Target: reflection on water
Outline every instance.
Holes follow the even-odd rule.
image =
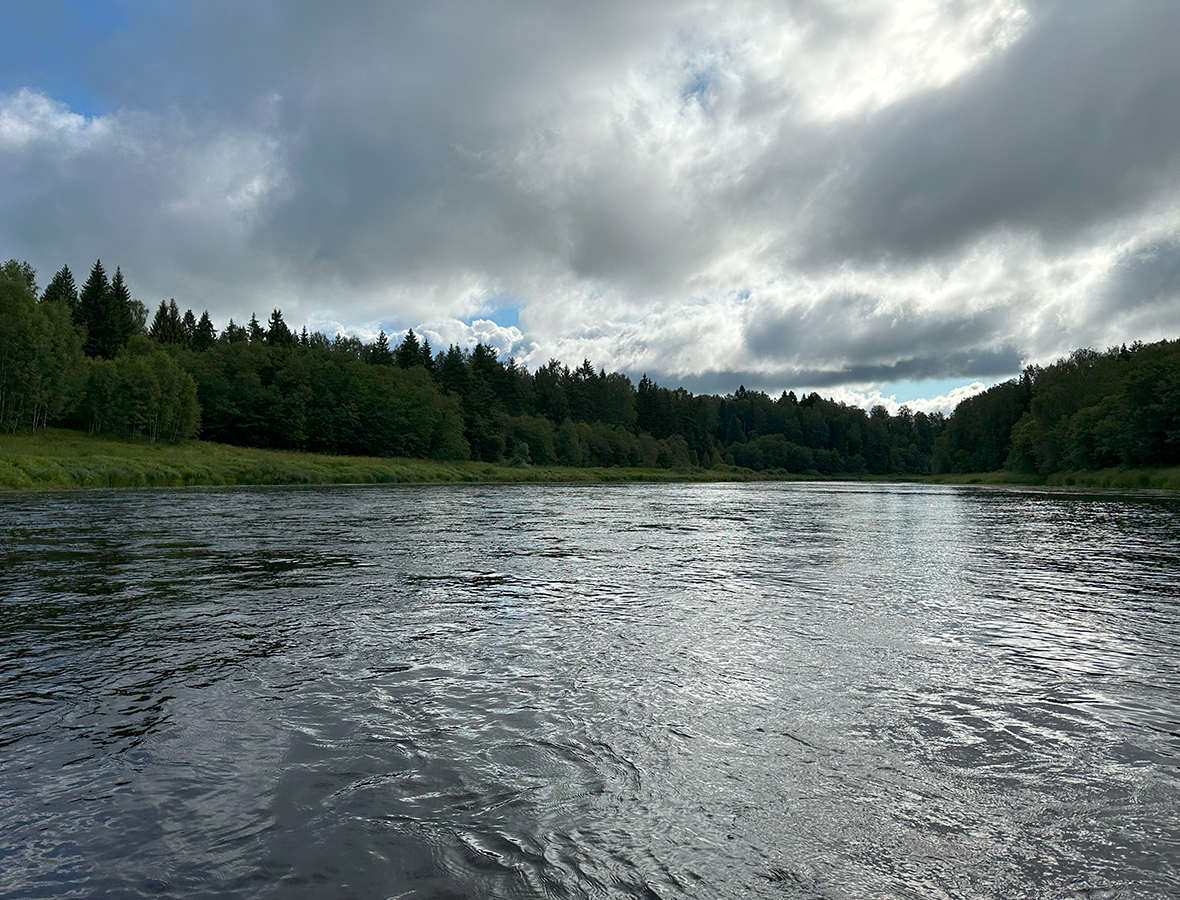
[[[213,490],[5,496],[0,511],[0,897],[715,898],[1160,898],[1180,896],[1180,503],[1172,499],[883,485],[790,484]]]

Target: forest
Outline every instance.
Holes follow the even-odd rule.
[[[477,460],[510,465],[693,468],[735,467],[759,471],[831,476],[979,472],[1009,468],[1044,474],[1066,468],[1180,463],[1180,342],[1126,346],[1105,353],[1083,350],[963,401],[950,417],[875,407],[869,412],[811,394],[799,398],[789,391],[776,398],[741,386],[725,397],[691,393],[582,363],[574,368],[554,359],[532,372],[484,344],[436,350],[409,330],[393,345],[383,331],[374,342],[290,328],[277,308],[263,325],[253,313],[245,326],[229,321],[219,334],[207,313],[181,312],[174,300],[162,301],[153,314],[131,297],[120,268],[110,277],[98,261],[79,290],[68,266],[57,272],[42,292],[30,265],[10,259],[0,267],[0,428],[12,431],[56,424],[124,438],[174,442],[197,438],[245,446],[371,456]]]

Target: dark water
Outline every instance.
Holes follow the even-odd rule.
[[[523,898],[1175,898],[1180,890],[1180,501],[918,486],[826,485],[348,488],[5,495],[0,504],[0,897]]]

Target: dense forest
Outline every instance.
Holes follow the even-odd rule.
[[[196,437],[240,445],[346,454],[480,460],[518,465],[720,467],[828,475],[983,471],[1011,467],[1046,473],[1067,466],[1156,465],[1180,461],[1180,341],[1099,353],[1086,350],[964,401],[950,418],[902,409],[892,416],[882,405],[866,411],[811,394],[799,399],[790,391],[776,398],[740,387],[728,396],[697,395],[595,368],[587,359],[573,370],[555,359],[533,372],[482,344],[436,351],[410,330],[393,346],[383,331],[374,342],[291,329],[276,308],[263,325],[254,314],[244,326],[231,321],[218,333],[207,313],[182,312],[174,301],[161,302],[153,315],[130,295],[120,268],[109,278],[98,261],[79,290],[67,266],[40,292],[29,264],[11,260],[0,267],[0,426],[10,431],[55,423],[126,438],[178,441]]]

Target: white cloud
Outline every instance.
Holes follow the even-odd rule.
[[[493,347],[502,358],[514,357],[523,360],[531,355],[536,345],[529,341],[521,330],[514,326],[502,326],[493,321],[485,319],[475,319],[468,323],[454,319],[426,323],[417,328],[415,332],[427,338],[435,351],[443,351],[453,344],[463,348],[470,349],[481,343]]]
[[[29,89],[22,89],[7,95],[0,95],[0,150],[13,151],[24,150],[38,144],[50,144],[56,149],[72,152],[101,140],[111,134],[110,120],[102,118],[89,119],[70,111],[66,105]]]
[[[869,410],[878,405],[885,407],[894,416],[902,406],[908,407],[913,413],[922,412],[927,414],[938,413],[949,415],[960,402],[987,389],[989,385],[979,381],[974,382],[954,388],[946,393],[931,397],[897,401],[895,393],[886,395],[879,389],[860,391],[845,387],[838,387],[833,390],[822,392],[825,396],[848,405]]]

